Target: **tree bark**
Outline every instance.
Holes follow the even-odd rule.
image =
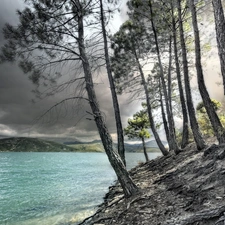
[[[171,119],[173,115],[172,114],[169,105],[168,93],[167,93],[165,81],[164,76],[163,66],[162,65],[160,53],[158,42],[158,37],[154,22],[153,20],[154,16],[152,8],[152,4],[151,0],[149,0],[149,4],[151,20],[152,30],[153,30],[155,42],[157,55],[160,71],[160,78],[162,82],[163,92],[165,99],[167,116],[168,118],[169,129],[170,141],[170,146],[168,147],[173,148],[170,150],[175,150],[173,151],[177,154],[181,151],[176,141],[175,134],[174,129],[175,131],[174,125]]]
[[[105,151],[112,166],[114,170],[123,189],[125,197],[129,197],[136,193],[138,190],[137,186],[135,185],[125,167],[119,155],[114,151],[113,146],[113,142],[105,123],[99,106],[94,88],[93,80],[91,71],[88,59],[86,54],[84,42],[84,36],[83,17],[82,13],[83,11],[81,5],[79,1],[79,10],[80,14],[78,16],[78,40],[79,50],[82,61],[83,68],[85,77],[86,87],[87,92],[90,104],[95,121],[102,141]]]
[[[221,0],[212,0],[213,10],[214,8],[214,15],[216,28],[216,32],[218,51],[220,61],[222,78],[223,78],[223,84],[224,96],[225,94],[225,20],[223,8]]]
[[[108,50],[108,46],[107,37],[106,33],[104,16],[103,5],[102,0],[100,0],[101,21],[104,43],[104,50],[105,54],[106,66],[111,91],[113,104],[115,117],[116,123],[117,132],[118,148],[118,152],[125,166],[126,166],[125,154],[124,139],[122,124],[120,114],[120,110],[117,96],[113,79],[111,67]]]
[[[168,87],[168,92],[169,108],[172,115],[172,121],[174,129],[174,134],[176,134],[175,129],[175,125],[173,113],[172,100],[172,79],[171,75],[172,65],[172,37],[170,34],[169,49],[169,57],[168,72],[167,76],[168,82],[167,89]]]
[[[184,38],[184,34],[182,18],[181,5],[181,0],[177,0],[178,6],[179,27],[180,39],[182,53],[183,69],[185,85],[186,98],[188,111],[190,120],[191,128],[193,132],[194,139],[197,146],[198,150],[202,150],[205,146],[205,143],[203,138],[200,132],[195,113],[195,111],[192,98],[190,85],[189,74],[187,58],[186,46]]]
[[[145,142],[144,137],[141,138],[142,140],[143,149],[146,161],[147,163],[149,160],[148,153],[147,152]]]
[[[197,20],[196,8],[194,2],[194,0],[189,0],[189,6],[191,11],[192,19],[192,24],[194,29],[195,45],[195,59],[198,82],[198,85],[201,96],[202,97],[205,108],[208,115],[213,128],[213,130],[220,144],[225,143],[225,130],[222,125],[218,116],[211,101],[210,97],[205,84],[202,68],[201,61],[201,52],[200,41],[198,25]]]
[[[170,138],[168,125],[165,112],[163,103],[162,94],[161,88],[159,87],[160,88],[159,93],[160,91],[159,95],[160,93],[160,103],[161,109],[162,119],[164,127],[164,128],[166,135],[168,144],[170,147]],[[159,84],[161,87],[160,81],[159,79]]]
[[[172,16],[172,25],[173,37],[174,53],[176,69],[177,78],[181,104],[183,119],[183,131],[182,135],[181,148],[185,148],[187,146],[189,137],[188,124],[188,116],[185,98],[182,84],[182,80],[181,76],[179,60],[178,55],[177,40],[177,36],[176,25],[174,15],[173,5],[171,2]]]

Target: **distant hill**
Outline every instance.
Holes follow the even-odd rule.
[[[143,152],[143,148],[142,143],[134,144],[125,143],[125,151],[128,152]],[[148,146],[146,142],[146,146],[147,152],[156,152],[160,151],[157,145],[155,146],[156,145],[151,145],[151,143],[148,144]]]
[[[8,136],[4,135],[0,135],[0,139],[11,138]]]
[[[72,140],[74,141],[66,141],[62,143],[66,145],[70,145],[85,144],[89,144],[102,143],[100,140],[94,140],[89,142],[85,142],[74,140],[76,141]]]
[[[0,139],[0,152],[8,151],[17,152],[104,152],[104,149],[101,141],[100,140],[96,140],[89,142],[72,141],[64,142],[64,144],[57,143],[52,141],[48,141],[41,139],[34,138],[18,137],[14,137],[12,138],[6,138]],[[133,144],[125,143],[125,148],[126,152],[141,152],[143,151],[142,144]],[[147,150],[147,151],[152,152],[160,151],[155,141],[153,140],[151,141],[146,142]]]
[[[146,143],[146,147],[158,148],[158,145],[156,141],[154,140],[150,140],[152,141],[147,141]],[[162,143],[164,146],[168,144],[166,141],[162,141]]]
[[[35,138],[17,137],[13,137],[15,138],[10,138],[0,139],[0,152],[6,151],[19,152],[70,152],[75,150],[72,147],[57,143],[49,141],[42,140]]]
[[[96,143],[81,143],[83,142],[75,143],[74,142],[71,144],[67,146],[73,147],[74,151],[79,152],[104,152],[104,149],[102,144],[100,141]]]
[[[38,139],[50,141],[62,144],[65,144],[66,142],[70,143],[71,142],[78,142],[76,143],[81,142],[75,138],[65,137],[51,137],[45,136],[47,137],[42,137]]]
[[[87,142],[81,142],[77,141],[65,142],[63,143],[71,147],[75,148],[75,151],[88,152],[104,152],[104,149],[101,141],[99,140],[93,140],[95,141]],[[125,151],[128,152],[142,152],[143,150],[142,143],[134,144],[125,143]],[[151,141],[146,142],[147,151],[150,152],[154,152],[159,151],[158,145],[157,144],[155,140],[151,140]],[[167,142],[163,142],[163,144],[167,144]]]

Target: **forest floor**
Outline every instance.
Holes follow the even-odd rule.
[[[125,200],[120,184],[117,183],[109,188],[109,192],[105,196],[104,201],[99,207],[96,213],[92,216],[83,221],[80,225],[160,225],[225,225],[225,145],[215,145],[212,140],[207,143],[210,146],[199,152],[193,143],[188,145],[180,154],[176,155],[172,152],[167,157],[163,156],[140,165],[129,171],[134,181],[140,189],[139,193]]]

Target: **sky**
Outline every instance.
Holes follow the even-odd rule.
[[[0,136],[17,136],[50,138],[62,138],[68,140],[77,139],[83,141],[88,141],[100,139],[94,121],[86,119],[91,117],[86,111],[91,112],[88,104],[84,101],[75,102],[71,101],[56,108],[42,117],[47,110],[65,98],[70,97],[75,92],[77,87],[71,86],[65,91],[50,97],[42,99],[37,99],[32,91],[36,88],[27,77],[15,63],[5,63],[0,65]],[[109,85],[107,79],[106,74],[104,70],[96,76],[95,81],[97,84],[96,90],[98,98],[110,132],[114,140],[116,140],[116,133],[113,108],[110,93]],[[6,22],[16,26],[18,19],[16,13],[16,9],[23,9],[23,0],[1,0],[0,15],[0,31]],[[127,96],[119,96],[119,100],[121,107],[121,114],[123,125],[126,126],[127,119],[141,107],[139,102],[128,103]],[[116,15],[112,24],[111,30],[116,32],[122,22],[126,19],[125,4],[122,4],[121,12]],[[68,73],[65,77],[60,78],[59,83],[62,83],[73,75]],[[0,32],[0,46],[4,45],[4,38],[2,32]],[[46,89],[42,88],[43,92]]]
[[[96,126],[93,120],[87,120],[91,117],[87,112],[91,111],[89,106],[85,101],[77,102],[69,102],[51,110],[51,112],[42,117],[45,112],[57,103],[70,96],[77,91],[76,87],[70,86],[67,90],[53,96],[42,99],[37,99],[32,91],[36,88],[16,64],[5,63],[0,66],[0,137],[24,136],[25,137],[36,137],[50,139],[60,138],[64,140],[72,140],[91,141],[99,138]],[[109,86],[105,72],[103,69],[95,79],[97,96],[110,132],[115,142],[116,140],[116,132],[113,108],[111,98]],[[219,75],[219,65],[217,57],[216,59],[217,52],[213,52],[213,57],[209,55],[208,59],[204,65],[206,82],[211,96],[219,100],[223,100],[222,94],[222,87],[216,84],[221,81]],[[18,20],[15,11],[23,7],[23,0],[1,0],[0,15],[0,30],[1,30],[5,23],[16,24]],[[119,98],[122,122],[124,127],[127,125],[127,119],[140,109],[141,101],[133,101],[131,102],[128,95],[119,96]],[[126,18],[126,11],[125,4],[122,4],[120,13],[116,15],[112,24],[112,31],[116,32],[120,25]],[[69,73],[61,78],[58,83],[63,82],[67,79],[73,76]],[[0,33],[0,46],[4,45],[4,38],[1,31]],[[192,86],[196,85],[195,77],[192,81]],[[45,91],[44,87],[42,90]]]

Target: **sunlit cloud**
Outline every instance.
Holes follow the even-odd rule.
[[[0,124],[0,135],[5,136],[17,136],[17,132],[6,125],[2,124]]]

